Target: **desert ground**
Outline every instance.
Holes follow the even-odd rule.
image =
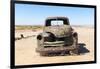
[[[71,55],[61,56],[57,56],[47,57],[49,56],[44,57],[39,55],[39,53],[37,53],[35,49],[36,49],[37,45],[37,44],[36,36],[41,32],[43,31],[41,30],[36,31],[30,30],[16,30],[15,33],[15,38],[18,37],[20,37],[20,34],[23,34],[25,38],[26,37],[29,36],[29,37],[24,39],[18,40],[15,41],[15,65],[27,65],[34,64],[32,65],[39,64],[43,64],[58,63],[64,63],[75,62],[90,61],[94,61],[94,28],[88,27],[73,27],[76,32],[78,32],[78,38],[79,36],[78,40],[79,38],[78,42],[80,50],[78,51],[80,51],[80,55],[73,56]]]

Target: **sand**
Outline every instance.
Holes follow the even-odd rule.
[[[36,36],[41,32],[43,31],[41,30],[37,31],[25,30],[21,31],[17,30],[15,34],[15,37],[20,37],[20,34],[24,34],[25,37],[29,36],[34,35],[34,36],[28,38],[15,41],[15,65],[27,65],[34,64],[32,65],[39,64],[43,64],[58,63],[64,63],[75,62],[90,61],[94,61],[94,30],[93,28],[83,27],[73,27],[76,32],[78,32],[79,41],[78,41],[80,48],[80,54],[82,55],[73,56],[69,55],[65,56],[59,56],[47,57],[43,57],[38,54],[40,53],[37,53],[35,49],[36,49],[37,45]]]

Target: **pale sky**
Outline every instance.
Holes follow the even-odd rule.
[[[65,7],[55,6],[41,5],[23,4],[15,4],[15,25],[44,25],[45,21],[45,20],[47,17],[56,16],[61,16],[68,17],[71,25],[94,25],[94,8],[90,8],[76,7]]]

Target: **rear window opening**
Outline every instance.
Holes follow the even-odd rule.
[[[62,20],[52,20],[51,22],[51,26],[59,25],[63,25],[64,24]]]

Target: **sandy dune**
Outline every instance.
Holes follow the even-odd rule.
[[[19,40],[15,41],[15,65],[26,65],[33,64],[33,65],[37,64],[41,64],[54,63],[64,63],[73,62],[88,61],[93,61],[94,59],[94,30],[93,28],[89,28],[81,27],[83,28],[79,27],[73,27],[75,30],[76,31],[78,32],[79,40],[80,51],[81,55],[75,56],[68,55],[66,56],[59,56],[47,57],[43,57],[39,56],[39,53],[36,53],[35,49],[37,46],[36,35],[41,32],[43,31],[32,32],[34,31],[16,31],[16,33],[15,37],[20,37],[20,34],[23,33],[25,37],[26,36],[35,35],[35,36],[24,39]]]

